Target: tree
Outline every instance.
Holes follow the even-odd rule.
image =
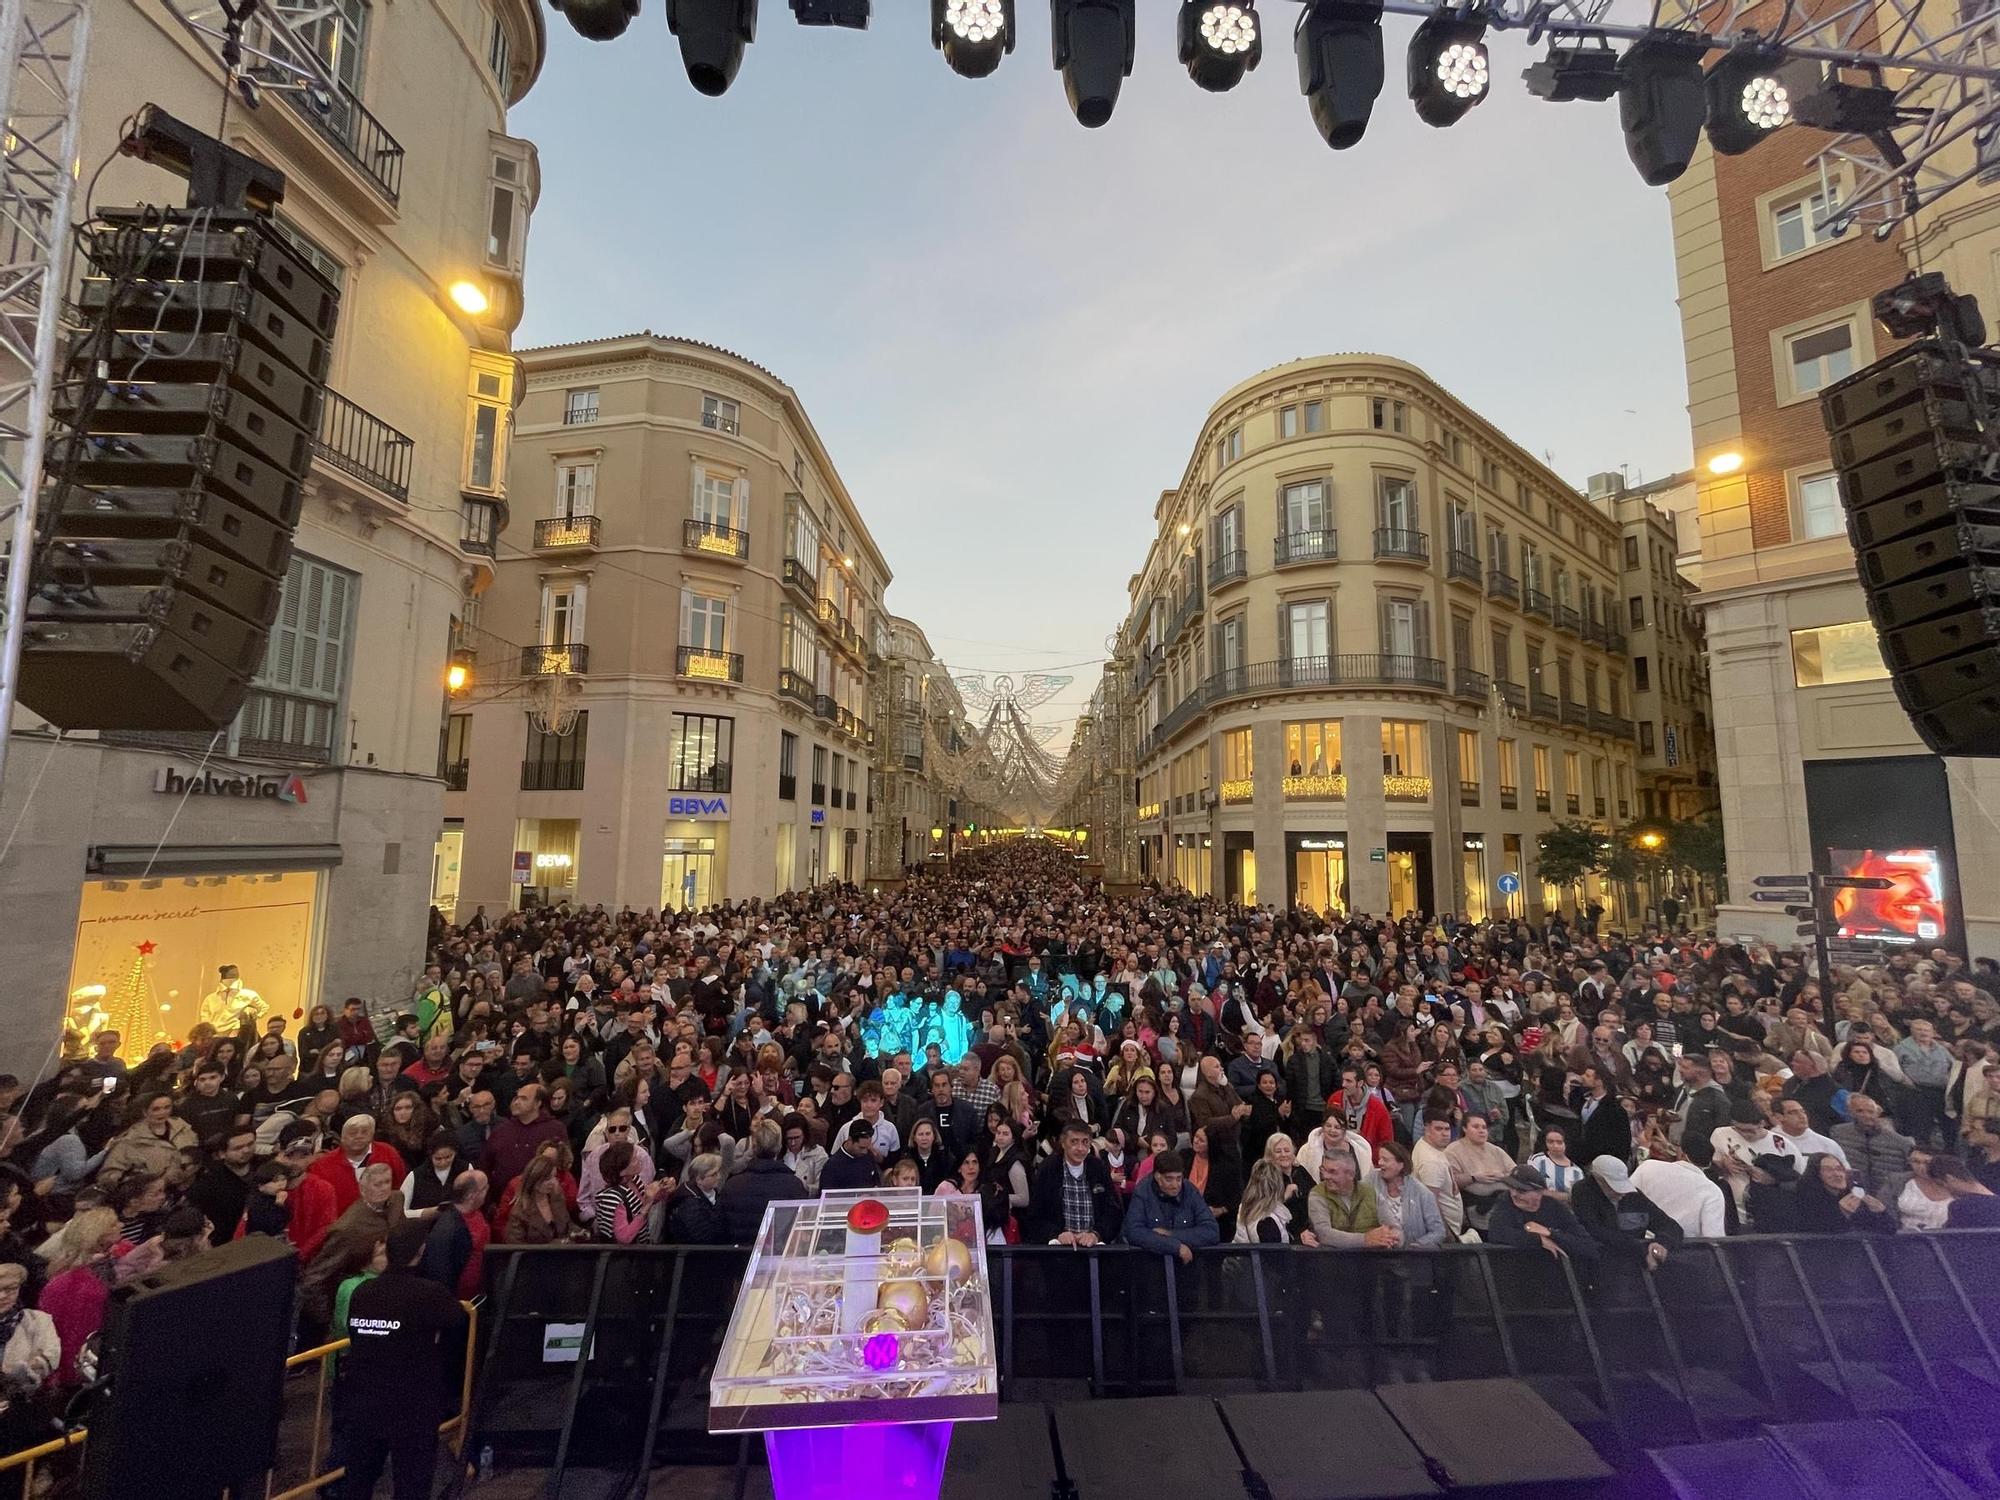
[[[1589,874],[1604,869],[1611,853],[1611,839],[1587,822],[1562,819],[1538,835],[1537,866],[1542,879],[1552,885],[1577,887],[1580,895],[1582,883]]]
[[[1721,899],[1727,899],[1726,878],[1726,854],[1720,815],[1711,813],[1698,818],[1677,821],[1668,828],[1667,848],[1673,864],[1710,883]]]

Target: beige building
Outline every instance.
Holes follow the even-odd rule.
[[[1267,370],[1225,393],[1197,436],[1179,487],[1160,496],[1155,537],[1131,586],[1140,848],[1146,872],[1242,901],[1367,911],[1496,912],[1503,873],[1524,887],[1507,904],[1528,913],[1575,901],[1535,878],[1536,835],[1556,818],[1579,817],[1615,828],[1634,815],[1634,734],[1617,588],[1619,529],[1535,459],[1405,361],[1360,354],[1307,359]]]
[[[1670,189],[1699,494],[1701,562],[1699,599],[1710,655],[1721,798],[1733,899],[1719,914],[1721,932],[1795,942],[1793,919],[1747,899],[1753,878],[1890,863],[1912,870],[1925,891],[1878,931],[1892,943],[1969,942],[1972,952],[1993,952],[2000,934],[2000,770],[1991,762],[1937,758],[1921,743],[1893,693],[1858,581],[1817,394],[1894,347],[1871,318],[1870,299],[1917,265],[1946,271],[1957,290],[1976,294],[1989,317],[2000,308],[2000,192],[1969,184],[1880,241],[1864,225],[1839,238],[1814,224],[1829,205],[1815,156],[1827,137],[1797,128],[1778,131],[1742,157],[1716,157],[1704,143],[1687,174]],[[1852,170],[1843,165],[1830,182],[1837,200],[1852,193]],[[1969,140],[1937,162],[1949,169]]]
[[[766,895],[830,879],[862,880],[870,869],[873,664],[887,651],[889,623],[881,602],[890,572],[795,392],[774,374],[725,349],[643,333],[526,351],[495,581],[479,603],[474,686],[448,725],[444,762],[452,785],[442,846],[459,850],[456,888],[439,891],[440,904],[500,910],[524,898],[650,909]],[[574,722],[557,734],[546,694],[573,694]]]
[[[898,880],[915,867],[945,859],[961,824],[982,822],[989,810],[968,792],[950,788],[929,740],[935,734],[948,751],[960,743],[964,706],[948,667],[938,658],[920,627],[903,617],[887,617],[887,652],[876,662],[874,727],[877,762],[873,784],[876,817],[869,874],[872,880]]]
[[[324,116],[295,92],[267,91],[254,111],[231,91],[223,137],[287,174],[278,222],[343,293],[319,442],[271,650],[237,722],[221,735],[62,737],[21,714],[0,815],[13,834],[0,876],[11,919],[0,945],[16,994],[1,1065],[29,1074],[44,1063],[65,1012],[85,1026],[109,1012],[140,1056],[156,1035],[184,1036],[227,962],[276,1015],[357,994],[375,1005],[401,1005],[422,968],[431,855],[443,809],[436,754],[454,620],[481,564],[461,549],[461,495],[500,496],[515,367],[509,349],[538,168],[531,144],[506,134],[507,111],[532,85],[544,54],[543,12],[528,0],[443,0],[437,5],[383,6],[336,0],[308,32],[342,85]],[[181,203],[187,186],[163,170],[112,154],[122,122],[145,100],[209,130],[224,113],[221,69],[164,6],[114,4],[94,9],[83,105],[82,161],[105,162],[95,204]],[[470,318],[448,293],[460,281],[479,291],[492,311]]]
[[[1687,548],[1679,533],[1682,515],[1658,503],[1691,500],[1696,489],[1688,472],[1629,488],[1615,472],[1590,477],[1590,500],[1620,528],[1618,611],[1629,642],[1632,710],[1638,729],[1638,812],[1643,819],[1685,820],[1712,811],[1716,804],[1713,724],[1704,645],[1699,617],[1692,606],[1693,586],[1677,567]]]

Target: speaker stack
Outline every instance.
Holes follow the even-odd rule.
[[[338,293],[259,214],[150,209],[105,213],[86,237],[88,263],[77,310],[83,329],[70,348],[52,438],[21,662],[21,702],[60,728],[159,730],[221,729],[232,721],[262,664],[302,506],[338,307]]]
[[[1934,340],[1920,340],[1825,390],[1821,402],[1857,565],[1895,690],[1923,741],[1941,755],[2000,755],[2000,437],[1992,423],[2000,408],[2000,355]]]

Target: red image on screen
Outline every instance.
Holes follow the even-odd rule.
[[[1829,855],[1835,876],[1886,878],[1894,883],[1887,889],[1838,889],[1833,894],[1832,911],[1841,937],[1872,939],[1901,944],[1942,940],[1946,931],[1945,890],[1941,861],[1937,850],[1920,848],[1885,851],[1830,850]]]

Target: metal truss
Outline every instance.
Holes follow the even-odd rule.
[[[236,87],[246,103],[255,108],[263,92],[297,93],[303,97],[314,112],[324,116],[334,109],[340,88],[327,59],[349,44],[340,12],[331,3],[271,3],[259,0],[161,0],[167,10],[197,41],[214,53],[228,85]]]
[[[4,775],[19,684],[21,653],[65,293],[89,19],[86,0],[0,0],[0,120],[4,120],[4,143],[0,143],[0,507],[8,522],[0,654],[0,778]]]

